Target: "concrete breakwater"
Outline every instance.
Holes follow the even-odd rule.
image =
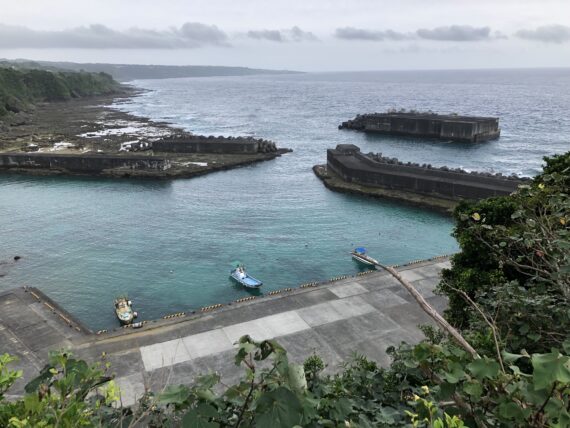
[[[152,149],[157,152],[186,153],[206,153],[229,154],[241,154],[272,153],[277,152],[277,148],[275,143],[270,141],[248,137],[224,137],[189,135],[176,135],[152,142]]]
[[[496,174],[469,172],[459,169],[452,169],[445,167],[437,168],[424,164],[403,163],[393,158],[386,158],[376,154],[362,154],[356,145],[339,145],[334,149],[328,149],[327,154],[327,170],[349,185],[358,185],[373,188],[389,189],[395,198],[402,191],[402,199],[408,199],[405,194],[414,194],[447,201],[457,201],[463,199],[469,199],[474,200],[509,194],[516,190],[526,180],[515,176],[505,176],[501,174]]]
[[[492,117],[485,117],[450,115],[441,115],[433,113],[407,112],[387,112],[358,115],[353,119],[339,124],[339,130],[343,128],[369,132],[397,135],[424,137],[467,142],[479,142],[499,138],[500,134],[499,119]]]
[[[0,168],[5,169],[24,169],[31,170],[36,169],[60,171],[65,172],[88,173],[100,173],[106,170],[115,169],[140,170],[163,171],[169,169],[171,165],[170,161],[166,158],[151,156],[126,156],[95,154],[58,154],[36,153],[0,153]]]

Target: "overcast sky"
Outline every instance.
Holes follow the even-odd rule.
[[[217,0],[19,0],[0,0],[0,58],[20,58],[90,62],[198,65],[227,65],[311,71],[523,67],[570,67],[570,0]]]

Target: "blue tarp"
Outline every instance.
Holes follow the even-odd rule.
[[[362,247],[357,247],[356,249],[355,247],[355,252],[358,253],[362,254],[366,253],[366,248]]]

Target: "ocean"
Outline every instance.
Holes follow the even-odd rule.
[[[150,181],[0,175],[1,264],[16,255],[24,257],[17,263],[4,264],[0,290],[23,285],[38,287],[94,330],[116,327],[112,305],[113,297],[127,293],[143,320],[217,303],[224,303],[252,294],[228,280],[232,261],[241,260],[252,275],[264,281],[261,293],[361,271],[348,253],[355,246],[367,246],[371,255],[390,265],[455,252],[458,246],[451,234],[454,222],[448,217],[426,210],[392,202],[331,192],[312,174],[312,165],[326,163],[326,150],[344,142],[358,145],[363,152],[376,152],[405,161],[529,176],[539,173],[543,156],[570,151],[570,70],[531,70],[327,73],[264,76],[146,80],[130,82],[149,91],[114,105],[120,110],[173,124],[198,134],[255,136],[269,139],[294,151],[275,160],[186,180]],[[336,128],[339,123],[361,113],[383,111],[392,107],[450,113],[499,116],[503,135],[499,140],[476,144],[368,135]]]

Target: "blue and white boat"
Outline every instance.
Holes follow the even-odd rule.
[[[375,259],[367,255],[367,251],[366,248],[362,247],[357,247],[349,254],[351,254],[353,259],[362,264],[368,266],[375,266],[379,264],[379,262]]]
[[[238,264],[235,269],[230,272],[230,277],[238,283],[242,285],[247,288],[258,288],[262,286],[262,282],[252,277],[246,273],[245,268],[242,264]]]

